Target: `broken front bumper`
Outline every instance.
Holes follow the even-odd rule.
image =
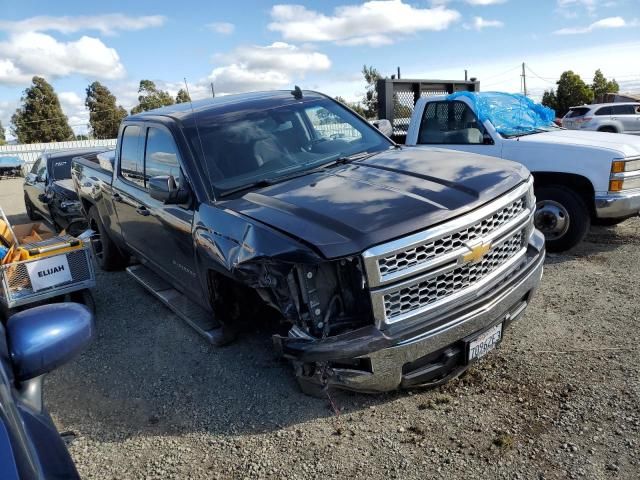
[[[423,322],[411,322],[410,326],[384,330],[371,326],[321,340],[310,340],[302,338],[274,338],[279,350],[296,365],[300,382],[309,385],[326,385],[351,390],[366,392],[380,392],[415,386],[436,385],[461,372],[468,367],[466,360],[466,339],[500,322],[504,322],[503,328],[521,315],[532,298],[542,276],[545,253],[541,234],[534,232],[525,259],[518,269],[499,281],[475,300],[461,305],[440,315]]]

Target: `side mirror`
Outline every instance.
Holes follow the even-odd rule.
[[[33,184],[36,180],[37,176],[33,173],[28,173],[25,177],[25,183],[29,184]]]
[[[178,188],[174,177],[170,175],[168,176],[159,176],[151,177],[148,181],[149,193],[151,197],[166,204],[181,204],[186,203],[189,199],[190,193],[188,189],[184,188]]]
[[[39,306],[15,314],[8,319],[7,324],[8,345],[15,374],[17,380],[23,382],[44,374],[64,364],[84,349],[90,341],[94,332],[93,317],[87,308],[82,305],[73,303],[62,303]]]
[[[391,137],[393,133],[393,128],[391,122],[387,119],[382,119],[378,120],[374,120],[372,123],[379,131],[388,137]]]
[[[483,135],[483,144],[486,145],[494,145],[495,142],[494,141],[490,134],[489,134],[485,132]]]

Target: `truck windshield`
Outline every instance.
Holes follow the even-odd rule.
[[[184,128],[195,152],[201,152],[200,141],[206,164],[206,173],[210,178],[216,196],[265,181],[277,181],[336,160],[354,156],[362,152],[373,153],[390,148],[393,144],[371,126],[338,103],[329,99],[296,102],[265,109],[248,108],[246,103],[235,110],[198,117],[199,138],[195,126]]]

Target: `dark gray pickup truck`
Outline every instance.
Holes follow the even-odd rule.
[[[98,233],[93,245],[103,269],[125,268],[133,257],[138,260],[127,271],[214,344],[232,340],[241,324],[277,319],[281,327],[272,337],[278,353],[291,360],[303,391],[317,394],[329,386],[374,393],[404,387],[437,385],[458,374],[498,344],[507,325],[523,313],[541,278],[544,258],[544,238],[533,226],[534,199],[531,176],[521,164],[436,148],[428,151],[398,146],[345,106],[319,93],[299,90],[245,94],[177,105],[132,116],[123,121],[112,163],[74,160],[73,179],[92,228]]]

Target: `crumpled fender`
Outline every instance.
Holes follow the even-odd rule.
[[[278,231],[235,212],[210,205],[202,204],[194,219],[194,238],[197,270],[204,292],[208,291],[208,272],[214,271],[230,277],[246,286],[257,289],[269,289],[274,296],[270,299],[265,299],[280,309],[286,317],[294,306],[287,285],[287,277],[296,264],[315,264],[325,261],[308,246]]]

